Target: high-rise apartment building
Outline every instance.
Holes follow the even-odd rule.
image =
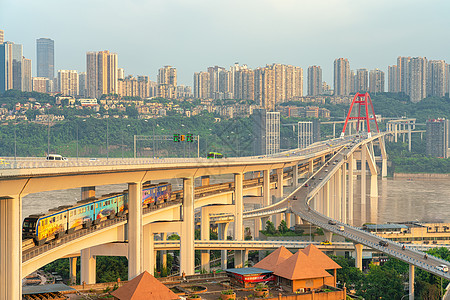
[[[165,67],[159,69],[158,72],[157,80],[158,86],[158,96],[164,98],[176,98],[177,76],[177,69],[171,66],[163,66]]]
[[[384,72],[378,69],[374,69],[376,70],[371,70],[369,73],[369,92],[372,93],[380,93],[385,91],[385,76]]]
[[[93,52],[87,52],[87,96],[93,98],[98,98],[105,94],[114,94],[118,92],[117,84],[118,78],[118,57],[116,53],[111,53],[107,51]]]
[[[400,90],[398,91],[406,95],[409,95],[410,76],[409,72],[410,72],[409,64],[412,57],[398,57],[397,60],[398,74],[399,86]]]
[[[78,95],[84,97],[88,96],[87,95],[86,87],[87,83],[87,77],[86,72],[80,72],[78,75],[79,81],[78,85],[79,89],[79,91]]]
[[[22,64],[23,66],[22,71],[23,69],[22,76],[22,91],[29,92],[33,91],[32,90],[32,64],[31,59],[26,59],[28,58],[23,57]]]
[[[298,148],[302,149],[305,148],[314,143],[320,141],[320,121],[317,119],[313,121],[299,122],[298,123]]]
[[[234,99],[254,100],[254,71],[250,69],[242,69],[235,72],[234,89]]]
[[[308,96],[317,96],[322,94],[322,70],[320,66],[314,66],[316,65],[308,67]]]
[[[0,28],[0,44],[4,43],[4,30],[1,30]]]
[[[58,91],[65,96],[70,96],[74,97],[78,95],[79,95],[79,77],[77,71],[73,70],[58,70]]]
[[[118,68],[118,74],[117,76],[118,80],[123,79],[125,79],[125,75],[124,70],[123,68]]]
[[[194,73],[194,98],[199,99],[206,99],[210,97],[210,73],[208,72],[201,72],[197,73]]]
[[[428,67],[427,90],[427,95],[429,96],[444,97],[446,93],[446,90],[448,82],[447,78],[448,74],[448,69],[447,65],[444,60],[430,60],[428,63]]]
[[[23,62],[22,64],[23,56],[23,51],[22,45],[10,42],[6,42],[0,45],[0,93],[12,89],[18,90],[22,90],[22,82]]]
[[[438,119],[431,119],[427,121],[426,126],[426,132],[427,140],[426,149],[427,155],[435,157],[447,158],[450,156],[449,147],[449,120],[440,118]]]
[[[36,55],[37,69],[37,77],[45,77],[50,79],[54,79],[54,41],[49,38],[40,38],[36,40],[36,51],[37,57]]]
[[[264,109],[255,109],[252,114],[254,141],[254,147],[255,155],[269,155],[277,153],[280,151],[280,112],[268,112]]]
[[[366,69],[357,69],[355,80],[355,86],[353,91],[351,92],[360,92],[364,93],[368,91],[368,81],[369,77],[368,70]]]
[[[334,96],[345,96],[350,94],[351,77],[349,61],[345,58],[339,58],[334,61]]]
[[[45,93],[50,92],[52,87],[51,81],[48,78],[44,77],[33,77],[32,80],[32,90],[36,92]]]
[[[413,102],[418,102],[423,99],[427,97],[427,59],[422,57],[415,57],[410,59],[409,64],[409,87],[408,87],[410,99]]]
[[[397,65],[393,65],[388,67],[388,92],[393,93],[399,93],[400,91],[400,84],[399,73],[399,69]]]
[[[255,86],[254,90],[255,94],[255,100],[258,105],[262,107],[268,111],[272,111],[275,110],[275,81],[274,70],[269,68],[259,68],[255,70]]]

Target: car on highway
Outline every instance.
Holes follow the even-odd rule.
[[[322,180],[324,178],[321,177],[317,180]]]
[[[387,241],[381,240],[380,242],[379,240],[379,245],[385,247],[387,247],[389,245]]]
[[[442,271],[442,272],[446,272],[447,273],[449,269],[447,265],[441,264],[443,265],[436,266],[436,269]]]
[[[330,220],[329,219],[328,224],[332,225],[336,225],[336,221],[332,220]]]
[[[332,245],[332,243],[330,241],[326,240],[324,241],[323,241],[319,244],[324,245]]]
[[[326,172],[328,172],[328,169],[323,170]]]
[[[343,232],[345,228],[343,227],[345,226],[340,226],[339,225],[338,230]]]

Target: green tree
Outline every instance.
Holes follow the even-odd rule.
[[[371,263],[369,271],[364,277],[362,285],[357,290],[357,294],[363,297],[368,300],[389,299],[400,299],[403,295],[403,280],[400,274],[396,270],[384,268],[380,266],[372,265]]]
[[[288,232],[289,230],[289,228],[288,228],[286,223],[285,220],[282,220],[279,225],[278,227],[278,231],[282,234],[284,234]]]
[[[273,234],[272,235],[276,233],[276,230],[274,224],[270,221],[268,220],[266,223],[265,232],[269,234]]]

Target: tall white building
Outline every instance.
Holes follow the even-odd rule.
[[[79,79],[77,71],[73,70],[58,70],[58,88],[60,93],[66,96],[70,96],[74,97],[78,95],[79,95]]]
[[[87,52],[87,96],[93,98],[100,98],[104,94],[116,94],[118,91],[118,57],[116,53],[111,53],[107,51],[93,52]]]
[[[22,78],[22,91],[29,92],[33,91],[32,90],[32,64],[31,59],[26,59],[28,58],[23,57],[22,63],[23,67]]]

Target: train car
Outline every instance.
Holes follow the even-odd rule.
[[[117,197],[117,216],[123,216],[128,209],[128,207],[127,202],[128,204],[127,194],[118,194]]]
[[[147,185],[149,186],[144,186],[142,192],[142,202],[144,206],[148,206],[155,203],[155,200],[157,196],[156,190],[157,192],[157,185]]]
[[[91,226],[95,219],[95,203],[96,199],[94,198],[78,201],[77,204],[69,208],[68,209],[68,233],[72,233],[76,230],[83,228],[81,227],[87,228]]]
[[[168,183],[159,183],[156,190],[157,195],[156,199],[156,204],[160,204],[169,201],[171,194],[171,185]]]
[[[97,224],[102,220],[106,218],[111,218],[115,216],[117,212],[117,197],[115,196],[111,196],[113,197],[109,197],[95,201],[95,207],[94,205],[95,213],[95,218],[94,223]]]
[[[63,236],[67,230],[67,223],[68,213],[66,209],[65,210],[58,212],[46,214],[41,216],[36,219],[35,228],[35,234],[34,238],[37,245],[41,245],[47,241]]]

